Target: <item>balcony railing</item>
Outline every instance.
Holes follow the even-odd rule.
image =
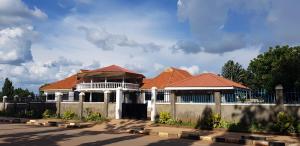
[[[94,90],[111,89],[115,89],[119,87],[124,88],[122,89],[135,90],[139,89],[139,85],[138,84],[130,83],[114,82],[94,82],[92,83],[81,83],[77,84],[77,90]]]

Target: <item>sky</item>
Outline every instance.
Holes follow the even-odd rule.
[[[192,74],[207,72],[220,73],[222,65],[230,59],[238,62],[246,68],[251,60],[272,46],[279,45],[287,45],[294,46],[300,43],[300,17],[298,13],[299,0],[253,0],[249,1],[241,0],[119,0],[0,0],[0,84],[3,84],[3,80],[7,77],[13,81],[15,87],[27,88],[36,92],[42,84],[57,81],[73,74],[82,69],[94,69],[114,64],[119,65],[143,74],[149,78],[153,77],[170,66],[188,70]]]

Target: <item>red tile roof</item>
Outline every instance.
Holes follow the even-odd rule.
[[[70,76],[62,80],[57,81],[43,86],[39,88],[41,89],[40,90],[44,91],[49,90],[62,89],[66,89],[73,90],[71,89],[75,88],[76,85],[78,80],[77,79],[77,74]]]
[[[127,69],[116,65],[111,65],[109,66],[93,70],[86,71],[83,73],[90,73],[105,72],[122,72],[132,74],[138,75],[144,78],[145,76],[139,73],[137,73],[133,71]]]
[[[204,73],[202,74],[188,78],[184,80],[174,83],[168,86],[169,87],[229,87],[244,88],[248,88],[248,87],[230,80],[214,74],[212,73]]]
[[[140,88],[145,89],[151,89],[152,87],[156,87],[159,89],[163,89],[167,86],[171,84],[182,80],[188,78],[192,76],[191,74],[184,70],[171,67],[167,69],[154,78],[150,79],[144,79],[143,82],[143,86]]]
[[[109,66],[93,70],[87,70],[81,69],[78,73],[59,81],[48,84],[41,87],[40,86],[40,90],[44,90],[43,91],[47,90],[64,89],[70,89],[70,90],[76,87],[76,85],[78,82],[79,74],[86,73],[103,72],[123,72],[133,74],[135,74],[139,76],[144,77],[144,75],[140,74],[135,72],[121,67],[116,65],[112,65],[110,66]]]

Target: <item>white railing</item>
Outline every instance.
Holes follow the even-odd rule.
[[[93,90],[110,89],[115,89],[119,87],[121,87],[125,89],[135,89],[133,90],[139,89],[139,85],[137,84],[130,83],[114,82],[94,82],[92,83],[81,83],[77,84],[77,90]]]

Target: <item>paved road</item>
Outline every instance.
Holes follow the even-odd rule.
[[[0,124],[0,145],[27,146],[59,146],[57,145],[67,146],[78,145],[83,146],[96,145],[125,146],[162,146],[166,145],[173,146],[217,146],[226,145],[221,143],[211,143],[200,141],[172,139],[164,138],[156,136],[151,136],[137,135],[125,133],[120,134],[118,133],[112,133],[102,129],[102,130],[96,127],[80,129],[65,129],[54,127],[40,127],[32,126],[21,124]]]

